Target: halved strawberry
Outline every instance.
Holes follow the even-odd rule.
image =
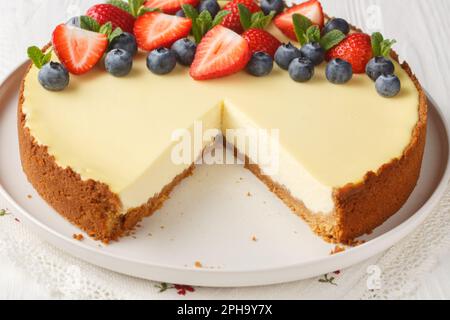
[[[238,33],[243,33],[243,28],[241,24],[239,11],[238,4],[244,4],[250,12],[253,13],[257,12],[261,10],[257,3],[253,0],[232,0],[225,5],[223,9],[231,12],[222,20],[221,25],[222,25]]]
[[[197,48],[196,54],[190,70],[190,75],[196,80],[204,80],[223,77],[237,72],[243,69],[247,64],[251,56],[251,52],[247,42],[240,35],[225,27],[218,25],[209,31],[203,38]]]
[[[183,4],[189,4],[195,7],[199,4],[200,0],[149,0],[145,2],[144,6],[152,8],[158,8],[165,13],[170,14],[175,14],[177,11],[181,9]]]
[[[139,17],[135,22],[134,31],[138,45],[142,50],[149,51],[161,47],[169,47],[178,39],[188,36],[192,26],[192,21],[188,18],[180,17],[158,12],[149,12]]]
[[[108,46],[108,40],[106,35],[85,30],[71,26],[61,24],[54,30],[52,38],[53,47],[60,61],[72,74],[79,75],[91,70],[102,57]]]
[[[292,15],[296,13],[300,14],[309,18],[314,25],[318,25],[321,29],[324,25],[324,17],[323,10],[321,4],[318,0],[309,0],[309,1],[296,5],[290,8],[283,13],[277,16],[274,20],[274,24],[287,36],[292,39],[296,41],[296,37],[293,24]]]
[[[112,22],[113,29],[120,27],[123,31],[127,32],[132,33],[135,19],[131,14],[111,4],[99,4],[93,6],[87,11],[86,15],[92,18],[102,25],[108,22]]]
[[[281,42],[271,34],[267,31],[260,29],[252,28],[245,31],[242,36],[248,43],[250,49],[252,53],[260,51],[264,52],[273,57],[274,57],[276,51],[281,44]]]

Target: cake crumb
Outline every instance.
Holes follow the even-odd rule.
[[[247,196],[250,197],[253,195],[249,192],[247,192]]]
[[[32,195],[28,194],[27,197],[28,199],[32,199]]]
[[[78,241],[82,241],[84,240],[84,236],[81,234],[73,234],[73,239],[77,240]]]
[[[195,261],[194,266],[197,268],[202,268],[203,266],[201,262],[199,261]]]
[[[259,240],[257,238],[254,234],[251,239],[253,239],[251,240],[255,242]]]
[[[165,226],[161,225],[163,226],[160,226],[160,229],[163,229],[161,230],[165,229]]]
[[[342,247],[338,245],[337,244],[334,248],[334,249],[331,250],[330,255],[332,255],[345,251],[345,248]]]

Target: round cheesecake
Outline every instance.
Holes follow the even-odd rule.
[[[99,65],[85,75],[72,77],[70,85],[64,92],[47,92],[38,82],[38,69],[32,65],[23,80],[18,110],[18,123],[20,152],[23,168],[29,180],[44,199],[63,216],[95,238],[104,241],[115,240],[136,226],[138,221],[160,208],[178,182],[194,172],[194,163],[175,164],[171,158],[176,142],[172,138],[173,132],[181,129],[193,135],[196,122],[201,122],[204,130],[210,129],[222,132],[228,143],[247,159],[246,166],[318,234],[328,241],[350,243],[357,237],[370,232],[401,208],[413,190],[419,177],[426,136],[427,107],[424,92],[406,63],[399,64],[397,55],[392,53],[396,73],[403,85],[399,96],[387,99],[378,95],[370,78],[356,73],[346,85],[332,85],[325,79],[325,65],[318,66],[312,81],[302,84],[292,81],[287,72],[275,66],[269,77],[256,78],[243,71],[228,77],[207,81],[196,81],[189,77],[189,68],[178,66],[170,75],[160,76],[150,73],[146,68],[144,52],[140,52],[134,61],[133,71],[125,78],[113,78]],[[226,133],[230,129],[243,130],[248,136],[260,129],[276,129],[279,133],[278,171],[272,173]],[[289,40],[271,25],[269,31],[284,43]],[[201,142],[199,154],[211,141],[207,139]]]

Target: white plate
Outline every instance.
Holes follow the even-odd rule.
[[[218,287],[264,285],[298,280],[345,268],[362,261],[390,247],[416,228],[427,216],[443,194],[449,175],[449,144],[448,131],[439,109],[430,103],[428,133],[425,156],[420,180],[410,199],[398,213],[364,239],[369,240],[364,244],[335,255],[328,254],[334,246],[326,243],[312,233],[306,224],[294,214],[248,171],[239,166],[202,166],[196,169],[194,175],[183,181],[174,191],[161,210],[144,220],[133,237],[127,237],[118,242],[105,246],[88,238],[81,242],[73,239],[71,235],[81,232],[62,218],[39,197],[22,172],[19,157],[16,124],[16,111],[19,83],[26,69],[22,64],[0,87],[0,193],[11,203],[11,209],[37,233],[51,243],[69,253],[96,265],[125,274],[152,280],[193,285]],[[194,267],[196,261],[202,262],[203,268]],[[254,235],[258,241],[251,240]]]

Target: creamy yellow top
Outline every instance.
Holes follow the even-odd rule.
[[[312,81],[303,84],[292,81],[287,72],[276,67],[268,77],[256,78],[243,72],[224,78],[201,82],[195,81],[188,75],[188,68],[178,66],[170,75],[158,76],[148,71],[145,64],[145,54],[140,54],[135,60],[132,72],[126,78],[114,78],[99,66],[84,76],[71,76],[70,86],[64,91],[56,93],[47,91],[41,87],[37,79],[37,70],[34,66],[26,77],[23,110],[26,115],[26,123],[39,143],[48,146],[48,150],[62,167],[69,166],[85,178],[91,178],[108,184],[114,192],[119,192],[134,182],[171,144],[171,135],[174,129],[191,127],[194,121],[222,103],[225,109],[231,104],[262,129],[280,129],[280,140],[282,147],[316,179],[326,186],[338,187],[350,182],[359,182],[368,171],[375,171],[383,164],[401,155],[410,141],[412,130],[418,120],[418,92],[406,73],[396,63],[396,72],[402,83],[401,93],[397,97],[389,99],[380,97],[375,90],[373,82],[365,75],[357,75],[346,85],[333,85],[327,81],[324,74],[324,64],[316,69],[316,73]]]

